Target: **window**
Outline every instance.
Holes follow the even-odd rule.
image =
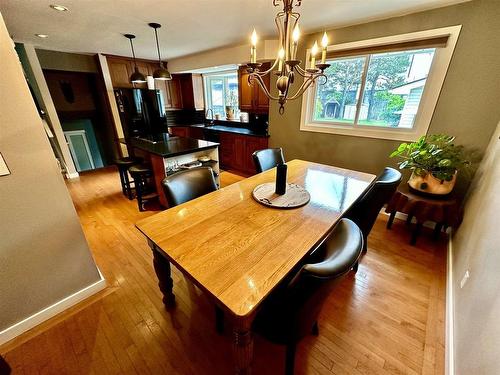
[[[207,75],[205,77],[205,94],[207,106],[207,109],[212,109],[214,114],[219,114],[223,120],[226,116],[226,107],[232,107],[237,118],[239,116],[238,101],[238,77],[237,72],[226,72],[224,73],[218,73]]]
[[[329,47],[328,62],[331,66],[324,71],[328,79],[323,85],[320,81],[304,95],[301,125],[301,130],[343,134],[380,138],[406,140],[415,140],[427,131],[460,28],[460,26],[352,43]]]

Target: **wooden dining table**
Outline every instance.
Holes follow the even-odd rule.
[[[252,323],[260,305],[272,291],[325,237],[346,211],[363,193],[374,179],[375,175],[299,160],[288,161],[288,182],[304,186],[311,196],[309,203],[301,207],[292,209],[278,209],[264,206],[253,199],[252,192],[255,187],[263,183],[275,181],[276,167],[140,221],[135,225],[147,238],[153,252],[153,262],[165,306],[172,309],[175,305],[171,265],[175,266],[189,279],[212,298],[215,304],[233,319],[233,355],[235,372],[239,374],[250,374],[253,355]]]

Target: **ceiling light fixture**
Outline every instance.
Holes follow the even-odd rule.
[[[49,8],[55,9],[53,10],[64,12],[64,11],[68,11],[69,9],[66,7],[61,5],[53,4],[49,6],[51,7]]]
[[[169,71],[165,68],[163,63],[161,59],[160,50],[158,39],[158,36],[157,29],[161,27],[161,24],[155,23],[149,23],[148,25],[154,29],[157,49],[158,55],[159,64],[159,68],[158,69],[154,71],[153,75],[154,79],[161,80],[170,80],[173,78],[172,77]]]
[[[323,35],[322,44],[322,55],[319,63],[316,62],[316,56],[319,47],[316,41],[311,51],[309,67],[306,62],[304,69],[300,66],[301,61],[296,58],[298,47],[298,43],[300,36],[300,31],[298,22],[301,15],[293,10],[294,6],[300,6],[303,0],[272,0],[275,7],[282,5],[284,9],[275,15],[275,22],[278,29],[280,45],[275,62],[268,70],[264,71],[258,69],[263,65],[257,62],[257,45],[258,37],[254,28],[251,38],[251,61],[247,65],[249,74],[248,79],[250,85],[256,80],[262,90],[269,99],[278,101],[280,105],[279,111],[280,115],[284,113],[284,106],[287,101],[296,99],[301,96],[304,92],[320,78],[324,79],[323,84],[327,82],[327,78],[323,71],[331,65],[325,63],[328,40],[326,33]],[[271,73],[277,67],[275,73],[278,77],[276,85],[278,90],[278,97],[271,95],[262,78],[266,75]],[[301,75],[304,79],[302,84],[293,95],[289,91],[295,79],[295,74]]]
[[[44,38],[42,39],[47,38],[48,38],[48,35],[46,34],[36,34],[34,35],[40,38]]]
[[[133,57],[134,67],[134,72],[130,77],[130,81],[133,83],[142,83],[146,82],[146,78],[143,74],[139,72],[136,61],[135,53],[133,45],[133,40],[136,36],[132,34],[124,34],[124,35],[130,42]]]

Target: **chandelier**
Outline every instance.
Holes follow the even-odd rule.
[[[316,57],[319,48],[317,42],[315,42],[310,52],[310,61],[305,63],[303,69],[300,65],[301,61],[297,59],[297,52],[300,35],[299,22],[300,14],[293,10],[294,6],[299,7],[303,0],[272,0],[275,7],[283,6],[283,10],[278,13],[275,18],[275,22],[278,29],[280,50],[274,63],[268,70],[260,71],[262,64],[257,62],[257,34],[254,28],[251,38],[251,60],[247,65],[249,74],[248,78],[248,82],[251,86],[255,80],[262,90],[269,99],[277,101],[280,105],[279,111],[280,115],[284,113],[284,106],[287,101],[296,99],[301,96],[310,86],[320,78],[324,79],[322,84],[326,83],[327,78],[323,71],[331,65],[325,63],[328,43],[328,39],[325,31],[321,42],[322,48],[321,60],[317,62]],[[276,85],[278,90],[278,96],[272,96],[261,77],[274,73],[278,76]],[[296,74],[304,78],[300,87],[292,94],[290,89],[294,82]]]

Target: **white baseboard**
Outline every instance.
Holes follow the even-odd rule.
[[[79,178],[79,173],[77,172],[73,172],[75,173],[66,173],[66,177],[69,179],[72,179]]]
[[[452,239],[452,233],[450,232],[448,241],[447,258],[447,269],[446,292],[446,310],[445,325],[446,329],[445,340],[445,375],[455,375],[454,366],[454,305],[453,282],[453,253],[452,248],[453,244]]]
[[[106,287],[106,281],[98,268],[100,280],[73,294],[61,300],[50,306],[49,306],[0,332],[0,345],[1,345],[11,340],[39,324],[51,318],[96,293],[102,290]]]

